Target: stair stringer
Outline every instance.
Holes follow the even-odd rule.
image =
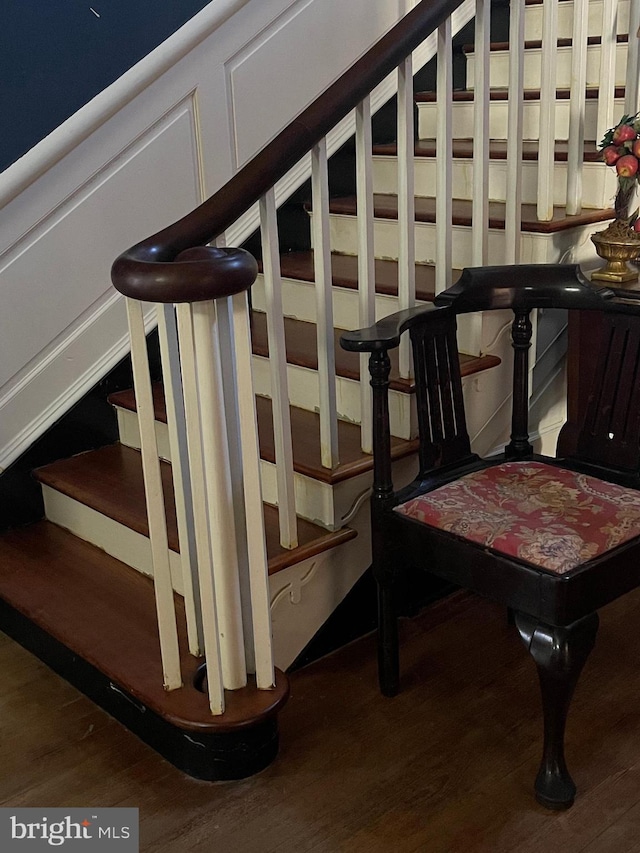
[[[349,527],[356,530],[358,534],[355,538],[333,549],[283,570],[270,578],[272,624],[275,660],[279,669],[286,669],[313,638],[371,564],[369,501],[365,500],[356,505],[356,514],[348,519]],[[395,463],[393,467],[394,487],[399,488],[409,483],[417,473],[417,456],[413,455]]]

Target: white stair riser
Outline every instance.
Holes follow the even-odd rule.
[[[282,293],[284,316],[311,323],[316,323],[316,292],[315,283],[306,281],[284,278],[282,282]],[[339,318],[341,328],[354,329],[360,326],[358,307],[358,290],[335,287],[333,291],[333,308],[334,318]],[[398,297],[377,294],[375,304],[376,320],[398,311]],[[253,308],[262,312],[266,311],[263,275],[259,275],[251,290]]]
[[[289,364],[287,369],[289,400],[292,405],[311,411],[318,411],[319,405],[318,382],[317,373],[310,369]],[[407,439],[411,438],[411,430],[414,395],[391,390],[389,397],[391,435]],[[338,415],[341,419],[355,423],[361,423],[360,391],[358,381],[337,376],[336,383],[336,391]],[[257,394],[271,398],[271,384],[268,359],[254,355],[253,366],[254,388]]]
[[[361,493],[371,485],[371,474],[367,473],[332,486],[328,484],[295,472],[294,479],[297,515],[331,530],[338,529],[343,526],[343,519],[349,512],[354,502]],[[117,408],[119,434],[121,443],[135,449],[140,450],[140,438],[136,412]],[[276,465],[261,459],[262,498],[265,502],[277,505]],[[156,420],[156,433],[158,444],[158,451],[161,458],[170,462],[171,458],[167,425]],[[135,565],[141,572],[146,570]]]
[[[603,168],[603,163],[589,163],[583,165],[583,203],[585,207],[601,207],[614,197],[616,190],[616,178],[614,169]],[[397,194],[397,171],[395,157],[375,156],[374,161],[374,184],[375,192],[387,194]],[[469,200],[473,198],[473,160],[456,158],[453,162],[453,198]],[[415,191],[418,196],[433,196],[436,183],[436,158],[417,157],[415,161]],[[489,200],[505,201],[507,186],[507,160],[491,160],[489,170]],[[538,196],[537,186],[538,166],[537,161],[522,161],[522,202],[536,204]],[[564,205],[566,201],[567,177],[567,162],[557,162],[554,169],[554,204]]]
[[[78,537],[95,545],[110,555],[143,574],[153,577],[153,568],[149,538],[108,517],[80,502],[57,491],[49,486],[42,485],[45,508],[45,515],[48,520],[68,530]],[[179,553],[169,551],[170,563],[173,586],[176,592],[183,596],[182,576]]]
[[[584,243],[586,234],[582,227],[577,227],[552,234],[522,233],[520,243],[520,263],[557,263],[578,245]],[[352,253],[357,245],[357,226],[355,217],[335,214],[331,216],[331,236],[333,249],[346,253]],[[398,258],[398,243],[397,224],[396,220],[376,219],[374,223],[375,256],[386,258]],[[453,257],[456,269],[474,265],[471,240],[472,236],[470,227],[454,225],[452,229]],[[435,235],[435,223],[416,223],[416,261],[434,264],[436,254]],[[490,265],[504,263],[505,231],[496,229],[488,229],[488,257],[486,262]],[[588,233],[606,228],[606,222],[588,227]],[[588,258],[593,254],[593,247],[589,248]]]
[[[473,117],[474,107],[473,102],[453,102],[453,134],[455,138],[474,138]],[[496,139],[507,139],[508,101],[491,101],[490,110],[490,137]],[[538,101],[524,101],[522,139],[534,140],[539,138],[540,110]],[[433,103],[418,103],[420,138],[436,138],[437,105]],[[568,139],[569,117],[569,99],[561,99],[556,101],[556,116],[555,139]],[[589,98],[585,105],[585,139],[596,139],[598,134],[597,127],[597,101]],[[614,103],[614,115],[621,116],[624,111],[624,100],[616,99]]]
[[[497,88],[506,88],[509,83],[509,50],[492,50],[490,56],[490,86]],[[524,60],[524,86],[528,89],[541,88],[542,49],[538,48],[530,48],[525,51]],[[572,80],[572,47],[562,46],[557,48],[556,88],[570,88]],[[600,70],[601,52],[600,45],[589,45],[587,51],[586,86],[598,87],[601,76]],[[619,43],[616,48],[615,79],[617,86],[624,86],[626,79],[626,69],[627,47],[626,43]],[[467,89],[473,89],[475,76],[474,67],[475,54],[470,52],[467,56]]]
[[[526,5],[525,10],[525,39],[530,40],[540,40],[542,36],[542,25],[543,7],[541,3],[536,5]],[[558,7],[558,38],[571,38],[573,31],[574,7],[572,2],[559,2]],[[588,36],[600,36],[602,32],[602,18],[603,0],[592,0],[589,4]],[[629,11],[629,0],[618,0],[618,33],[628,33]]]

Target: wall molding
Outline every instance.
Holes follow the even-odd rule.
[[[7,204],[56,164],[156,80],[196,47],[244,6],[250,0],[211,0],[211,2],[170,37],[74,114],[0,175],[0,208]]]

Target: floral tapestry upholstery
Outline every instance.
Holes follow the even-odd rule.
[[[538,462],[510,462],[467,475],[459,480],[396,507],[397,512],[505,555],[558,574],[563,574],[623,543],[640,535],[640,491],[611,484],[596,478]]]

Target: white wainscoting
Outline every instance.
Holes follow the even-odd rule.
[[[214,0],[180,30],[0,175],[0,470],[7,467],[126,354],[128,347],[124,310],[110,284],[109,267],[119,252],[182,216],[231,178],[238,163],[245,163],[414,5],[414,0]],[[286,197],[308,174],[303,163],[278,186],[277,197]],[[231,242],[240,242],[254,229],[256,220],[251,212],[227,234]],[[331,135],[330,150],[335,150],[353,130],[348,119]],[[395,90],[391,78],[374,93],[374,104],[380,106]],[[460,26],[473,15],[472,0],[456,13]]]

